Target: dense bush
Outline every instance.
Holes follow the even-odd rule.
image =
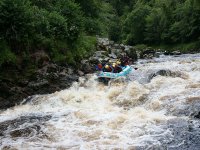
[[[78,41],[85,39],[80,38],[83,32],[90,29],[84,25],[84,20],[87,20],[87,17],[83,14],[81,6],[77,3],[72,0],[0,0],[0,40],[4,41],[10,49],[9,53],[10,52],[20,55],[24,53],[28,54],[37,50],[45,50],[52,58],[52,59],[57,61],[64,60],[70,57],[65,55],[72,53],[66,51],[73,51],[74,54],[79,51],[73,46],[82,41]],[[91,22],[94,22],[92,26],[94,27],[96,27],[87,33],[96,33],[96,30],[99,30],[95,24],[95,20],[94,18]],[[93,4],[88,4],[86,7],[84,2],[84,8],[87,9],[87,7],[91,9],[91,14],[93,10]],[[87,26],[91,26],[90,22]],[[1,51],[6,52],[2,48]]]
[[[0,38],[6,41],[13,51],[18,52],[19,50],[29,46],[29,42],[32,38],[33,33],[32,18],[30,10],[31,10],[31,5],[29,0],[1,0],[0,3],[0,27],[1,25],[0,32]]]

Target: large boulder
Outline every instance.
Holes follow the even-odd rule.
[[[128,47],[128,45],[125,49],[126,54],[127,52],[128,58],[129,56],[132,60],[133,61],[137,61],[138,58],[136,49],[132,48],[134,47]]]
[[[40,67],[44,65],[48,64],[49,60],[50,62],[50,57],[48,55],[45,51],[41,50],[41,51],[36,52],[32,54],[31,55],[31,60],[35,61],[34,62],[34,64],[36,64]]]
[[[154,57],[156,52],[154,49],[146,49],[140,53],[140,58],[145,59],[150,59]]]

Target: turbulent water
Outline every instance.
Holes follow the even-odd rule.
[[[0,112],[0,149],[8,150],[11,149],[27,149],[38,150],[42,149],[63,150],[68,149],[73,150],[82,149],[80,150],[96,149],[107,150],[122,149],[135,150],[157,149],[182,150],[200,150],[200,54],[190,54],[192,55],[170,56],[163,56],[149,60],[140,60],[132,67],[138,67],[138,70],[133,70],[127,79],[116,81],[111,81],[109,85],[105,85],[97,81],[95,75],[90,75],[73,84],[71,88],[62,91],[47,95],[40,95],[32,96],[27,99],[19,106]]]

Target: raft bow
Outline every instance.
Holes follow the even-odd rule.
[[[116,79],[114,78],[122,77],[127,75],[131,72],[132,68],[131,67],[127,65],[128,66],[123,67],[121,72],[117,73],[107,72],[100,72],[97,76],[100,78],[111,78]]]

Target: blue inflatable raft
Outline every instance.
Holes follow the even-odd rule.
[[[127,65],[128,66],[123,67],[121,72],[117,73],[107,72],[100,72],[97,76],[100,78],[111,78],[116,79],[114,78],[122,77],[127,75],[131,72],[132,68],[131,67]]]

